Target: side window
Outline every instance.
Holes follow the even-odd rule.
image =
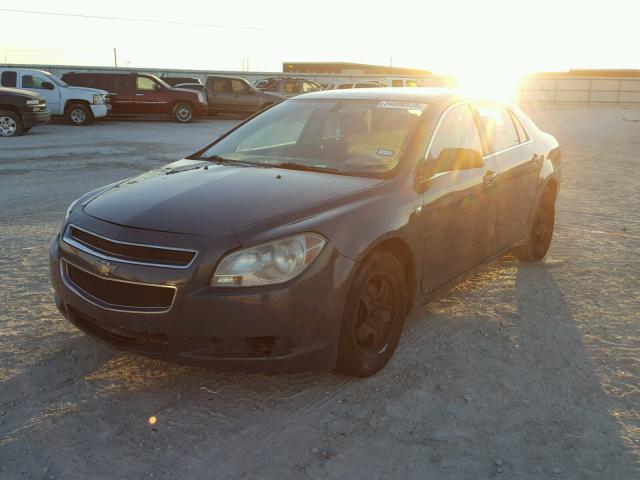
[[[232,92],[231,91],[231,83],[228,79],[216,78],[217,79],[213,79],[212,86],[212,88],[213,92],[224,93]]]
[[[138,91],[154,91],[156,90],[156,86],[157,84],[151,79],[147,77],[138,76],[136,80],[136,86]]]
[[[115,75],[114,77],[108,78],[104,88],[108,91],[113,91],[111,92],[118,93],[131,92],[134,88],[134,80],[132,76],[126,75]]]
[[[407,87],[417,87],[419,86],[416,81],[412,80],[408,80],[407,83]]]
[[[300,82],[297,80],[286,80],[285,83],[285,93],[289,94],[300,93]]]
[[[244,94],[249,93],[249,88],[245,83],[241,81],[236,79],[232,79],[231,82],[231,86],[233,93],[240,94]]]
[[[303,92],[311,92],[316,91],[319,89],[314,84],[307,82],[303,82]]]
[[[403,80],[399,79],[396,79],[392,80],[392,87],[403,87]]]
[[[350,83],[344,83],[346,84],[341,84],[336,88],[339,89],[350,89],[352,88],[352,84]]]
[[[487,142],[487,146],[490,154],[502,151],[520,143],[516,129],[509,113],[505,108],[499,105],[491,104],[478,104],[477,108],[483,133]]]
[[[482,146],[479,134],[471,111],[467,105],[461,105],[448,112],[439,127],[429,152],[428,162],[439,167],[438,171],[456,170],[456,159],[473,157],[482,161]],[[445,163],[450,168],[444,168]]]
[[[43,89],[42,84],[47,81],[41,77],[30,75],[22,75],[22,88]]]
[[[530,139],[529,138],[521,122],[517,116],[512,112],[510,112],[512,119],[517,131],[519,139],[520,139],[520,143],[524,143],[528,141]]]
[[[17,85],[17,72],[13,71],[5,71],[1,74],[0,83],[3,87],[16,87]]]

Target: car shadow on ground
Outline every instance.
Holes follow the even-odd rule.
[[[214,457],[221,479],[226,471],[267,478],[294,478],[303,471],[310,477],[358,477],[358,467],[366,464],[371,472],[395,472],[403,478],[489,478],[504,473],[507,478],[633,478],[634,462],[624,446],[568,305],[553,275],[554,264],[525,265],[506,259],[471,278],[446,297],[413,312],[398,352],[388,367],[370,379],[356,380],[332,374],[267,375],[217,372],[168,364],[120,353],[87,336],[74,336],[60,341],[60,347],[30,369],[4,382],[2,410],[8,413],[0,426],[0,446],[9,472],[18,472],[28,450],[33,461],[52,464],[52,471],[63,478],[82,472],[139,477],[152,468],[186,477],[200,475]],[[123,465],[104,463],[104,457],[126,459]],[[158,424],[148,425],[150,416],[156,416]]]

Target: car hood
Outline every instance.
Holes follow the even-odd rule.
[[[378,179],[249,166],[235,166],[196,160],[182,160],[160,169],[154,170],[116,184],[93,198],[84,205],[84,212],[93,217],[118,225],[159,231],[218,236],[221,232],[237,231],[255,223],[273,219],[274,226],[278,224],[277,217],[290,219],[297,212],[308,214],[308,208],[372,187],[382,181]]]
[[[12,95],[21,96],[26,98],[33,99],[44,100],[43,96],[34,92],[27,90],[14,88],[4,87],[0,87],[0,93],[7,93]]]

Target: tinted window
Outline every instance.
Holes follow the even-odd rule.
[[[493,153],[501,151],[519,144],[519,138],[510,115],[508,111],[502,106],[491,104],[478,104],[477,109],[480,119],[482,130],[486,140],[489,153]]]
[[[285,81],[285,93],[289,94],[296,93],[300,93],[300,82],[296,80],[289,80]]]
[[[134,77],[125,75],[117,75],[112,77],[104,77],[101,82],[102,88],[108,91],[116,92],[126,92],[134,90]]]
[[[157,84],[151,79],[147,77],[143,77],[139,76],[136,81],[137,90],[142,91],[152,91],[156,90],[156,86]]]
[[[232,91],[235,93],[240,93],[244,94],[249,92],[249,88],[247,84],[242,81],[236,79],[232,79],[231,82]]]
[[[401,80],[392,80],[392,87],[403,87],[403,81]]]
[[[448,112],[439,127],[429,153],[429,161],[437,161],[444,149],[466,149],[476,151],[482,158],[482,147],[481,142],[472,113],[467,105],[461,105]]]
[[[231,83],[229,79],[215,78],[217,79],[213,79],[212,84],[212,88],[213,92],[231,92]]]
[[[352,88],[352,84],[348,83],[344,84],[342,84],[337,87],[337,89],[350,89]]]
[[[43,89],[42,84],[48,81],[41,77],[37,76],[27,75],[22,75],[22,88]]]
[[[529,138],[522,124],[515,114],[513,112],[509,112],[511,113],[512,120],[515,126],[521,143],[523,143],[529,140]]]
[[[17,85],[17,73],[14,71],[6,71],[1,74],[0,84],[5,87],[16,87]]]

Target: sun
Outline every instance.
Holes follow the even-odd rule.
[[[510,68],[497,69],[493,68],[479,69],[460,70],[454,73],[458,88],[468,95],[474,97],[511,101],[517,100],[519,93],[520,85],[526,72]]]

